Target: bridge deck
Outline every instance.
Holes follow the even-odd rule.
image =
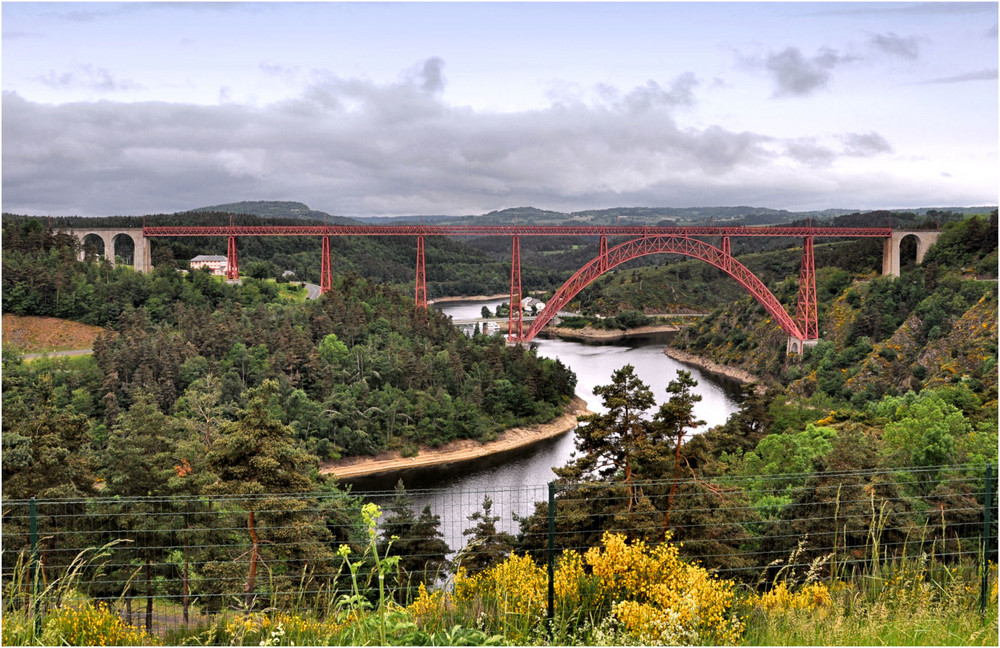
[[[144,235],[151,237],[214,236],[513,236],[686,236],[771,237],[847,237],[886,238],[892,235],[892,228],[775,227],[698,227],[614,226],[535,226],[513,225],[407,225],[397,226],[363,225],[352,226],[330,225],[252,226],[225,225],[221,226],[151,226],[143,228]]]

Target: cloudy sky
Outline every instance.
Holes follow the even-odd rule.
[[[246,3],[2,3],[2,207],[12,213],[92,216],[170,212],[237,200],[294,200],[340,216],[468,214],[525,205],[564,211],[621,206],[747,205],[791,209],[996,205],[998,192],[998,3]]]

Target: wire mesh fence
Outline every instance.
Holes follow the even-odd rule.
[[[902,469],[720,477],[649,482],[566,483],[491,490],[425,490],[352,493],[337,491],[217,497],[162,497],[3,501],[2,572],[5,606],[27,605],[42,590],[60,585],[59,596],[99,602],[147,631],[202,624],[223,615],[268,608],[322,614],[357,589],[374,596],[373,561],[392,553],[400,562],[386,585],[400,604],[412,600],[420,583],[443,588],[456,569],[481,570],[512,551],[530,554],[541,566],[565,550],[583,551],[600,545],[606,531],[654,544],[667,540],[681,544],[681,554],[726,578],[760,586],[778,570],[806,569],[821,557],[828,575],[848,575],[872,562],[914,556],[981,566],[996,560],[996,481],[982,464]],[[383,515],[374,520],[364,503],[378,503]]]

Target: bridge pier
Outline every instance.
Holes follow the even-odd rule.
[[[797,338],[789,336],[787,339],[786,350],[786,355],[802,355],[806,347],[813,347],[820,341],[817,339],[808,339],[800,340]]]
[[[322,236],[322,242],[321,265],[321,294],[328,292],[332,287],[331,252],[329,236]]]
[[[417,259],[415,289],[415,308],[419,311],[420,309],[427,310],[426,272],[425,269],[425,244],[423,235],[418,235],[417,240]]]
[[[508,344],[523,341],[524,337],[522,311],[522,291],[520,267],[519,237],[516,233],[513,237],[509,313]]]
[[[914,236],[917,240],[916,264],[921,264],[929,248],[936,243],[940,235],[940,231],[928,230],[893,230],[889,238],[884,239],[883,250],[883,265],[882,274],[899,277],[901,264],[900,257],[901,242],[908,236]]]

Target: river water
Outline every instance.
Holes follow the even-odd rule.
[[[392,475],[351,479],[355,492],[391,489],[401,477],[419,509],[428,504],[442,518],[442,530],[449,545],[455,550],[462,545],[462,529],[473,525],[467,519],[469,514],[481,509],[484,495],[489,495],[494,501],[493,514],[502,516],[498,526],[512,533],[518,532],[511,514],[524,515],[532,512],[534,503],[547,500],[547,483],[555,478],[552,468],[565,465],[574,452],[575,434],[571,432],[502,457],[486,458],[459,466],[442,466]],[[697,418],[706,422],[700,431],[723,423],[738,407],[736,397],[739,387],[738,383],[702,372],[696,367],[683,364],[662,353],[670,334],[661,333],[612,343],[598,344],[547,338],[536,338],[539,356],[559,359],[577,374],[577,395],[586,401],[591,411],[604,412],[600,399],[592,393],[594,386],[610,384],[612,372],[632,363],[639,378],[651,388],[658,404],[648,412],[650,417],[666,398],[665,388],[679,370],[688,370],[698,382],[695,392],[703,397],[693,410]],[[446,302],[436,307],[456,320],[478,318],[484,305],[493,310],[503,300],[491,301]]]

